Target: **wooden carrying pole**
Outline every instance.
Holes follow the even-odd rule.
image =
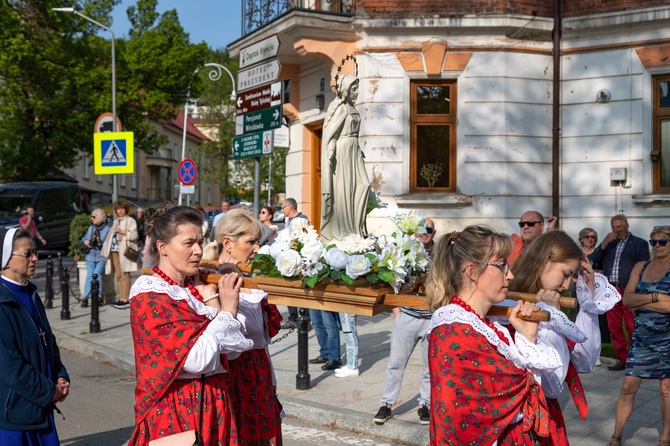
[[[382,295],[373,306],[374,308],[373,313],[369,314],[365,312],[359,313],[363,315],[371,315],[378,314],[383,311],[399,306],[428,309],[428,305],[423,294],[401,294],[387,293]],[[292,303],[286,300],[291,298],[277,296],[274,300],[275,292],[281,279],[273,278],[266,278],[263,276],[243,277],[243,288],[261,289],[267,291],[270,296],[270,300],[280,304]],[[202,282],[216,284],[221,275],[207,271],[202,271],[200,275]],[[493,306],[487,316],[508,316],[512,308],[501,306]],[[537,321],[549,321],[550,317],[549,313],[545,311],[538,311],[526,320]],[[521,293],[511,293],[515,295],[511,298],[516,300],[520,299],[535,302],[535,294]],[[327,292],[316,292],[320,301],[328,301],[329,293]],[[341,296],[333,292],[333,296],[337,298],[338,302],[333,301],[333,307],[330,311],[337,311],[337,306],[340,302]],[[290,284],[291,288],[296,288],[298,281],[287,281],[287,285]],[[301,299],[301,302],[294,302],[298,305],[305,305],[305,301]],[[322,307],[316,306],[315,310]],[[276,282],[269,285],[268,282]]]

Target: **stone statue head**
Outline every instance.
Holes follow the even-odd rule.
[[[357,96],[357,88],[354,96],[351,88],[355,85],[358,86],[359,82],[358,78],[352,75],[344,74],[338,80],[338,94],[342,99],[348,98],[352,100],[356,100]]]

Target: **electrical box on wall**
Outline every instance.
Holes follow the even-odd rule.
[[[610,171],[610,180],[613,182],[618,182],[625,183],[627,179],[627,169],[625,168],[611,168]]]

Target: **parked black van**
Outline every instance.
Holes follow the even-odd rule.
[[[47,242],[46,245],[37,244],[37,249],[45,250],[68,249],[69,224],[75,216],[81,212],[81,193],[78,184],[67,182],[27,182],[0,184],[0,227],[18,227],[19,218],[25,214],[25,209],[31,206],[34,210],[37,229]]]

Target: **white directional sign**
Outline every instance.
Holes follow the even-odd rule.
[[[239,69],[242,69],[254,65],[263,61],[277,56],[280,43],[277,35],[275,34],[240,50],[239,59],[240,62]]]
[[[277,81],[281,70],[281,65],[278,59],[273,59],[243,70],[238,70],[238,92],[240,92],[254,88],[259,86]]]

